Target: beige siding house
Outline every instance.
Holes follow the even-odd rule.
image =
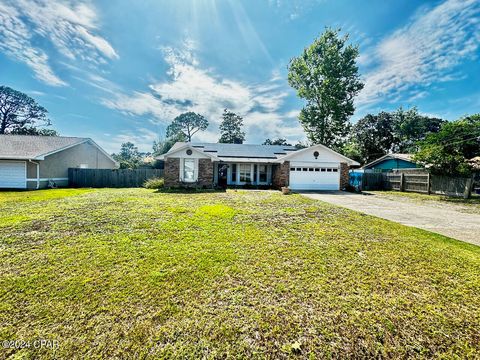
[[[53,184],[59,187],[68,185],[68,168],[113,169],[119,167],[115,160],[91,139],[87,138],[10,135],[0,135],[0,188],[23,189],[34,189],[45,188]]]

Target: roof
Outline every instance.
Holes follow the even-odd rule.
[[[396,154],[387,154],[363,166],[362,169],[368,168],[377,164],[385,160],[394,159],[407,161],[412,163],[416,163],[413,160],[413,155],[411,154],[406,154],[398,153]]]
[[[297,151],[298,149],[293,146],[271,145],[241,144],[208,143],[194,143],[176,143],[168,153],[175,152],[184,147],[188,146],[198,150],[207,155],[211,155],[222,160],[229,161],[266,162],[276,160],[290,153]],[[162,155],[159,159],[163,159]]]
[[[208,156],[216,161],[258,163],[278,163],[290,158],[296,154],[311,150],[315,148],[324,149],[347,161],[351,165],[359,165],[358,163],[322,145],[317,145],[304,149],[298,149],[294,146],[272,145],[240,144],[208,143],[192,143],[178,142],[165,154],[161,155],[156,159],[163,160],[167,156],[187,148],[190,148],[203,154]]]
[[[0,135],[0,159],[37,160],[43,160],[45,156],[64,150],[83,143],[88,142],[95,146],[114,162],[110,155],[108,154],[91,139],[89,138],[55,136],[10,135]]]

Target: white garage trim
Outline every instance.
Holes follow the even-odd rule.
[[[23,189],[27,189],[27,167],[25,161],[20,161],[0,160],[0,188]]]
[[[289,187],[293,190],[340,190],[340,165],[325,165],[321,166],[303,163],[291,163],[289,171]]]

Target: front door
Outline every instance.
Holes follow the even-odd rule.
[[[218,164],[218,186],[222,188],[226,188],[227,186],[227,173],[228,165],[224,164]]]

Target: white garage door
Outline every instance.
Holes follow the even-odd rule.
[[[290,178],[289,187],[294,190],[339,190],[340,174],[338,167],[313,167],[297,166],[290,168]]]
[[[0,188],[7,188],[26,189],[26,163],[24,162],[4,161],[0,160]]]

